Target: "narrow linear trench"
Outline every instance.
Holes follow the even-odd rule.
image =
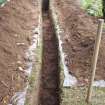
[[[43,54],[42,63],[41,80],[40,90],[39,99],[39,105],[59,105],[60,101],[59,94],[59,89],[60,91],[59,86],[59,60],[58,47],[56,35],[53,27],[53,23],[52,23],[49,11],[43,11]]]

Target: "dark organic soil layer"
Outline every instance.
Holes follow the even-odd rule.
[[[87,15],[84,10],[83,11],[75,0],[55,0],[55,5],[57,8],[59,19],[61,24],[65,31],[65,35],[61,37],[64,43],[63,46],[64,50],[67,55],[68,66],[70,70],[70,72],[78,78],[78,80],[82,81],[83,82],[87,82],[91,72],[90,70],[91,62],[93,51],[94,46],[95,38],[97,31],[97,23],[96,18],[92,17]],[[102,41],[101,43],[99,56],[97,68],[96,77],[95,79],[97,80],[104,79],[105,81],[105,34],[103,33]]]
[[[48,18],[50,18],[47,13],[44,13],[43,16],[43,57],[42,64],[43,62],[42,67],[41,79],[40,92],[40,105],[59,105],[59,66],[58,51],[56,36],[54,32],[53,27],[51,21],[52,20]]]
[[[37,26],[38,15],[35,14],[38,14],[37,3],[36,1],[32,0],[11,0],[11,1],[4,6],[5,7],[0,8],[0,105],[7,105],[12,95],[17,91],[24,87],[24,82],[26,82],[26,78],[23,72],[19,71],[18,67],[20,66],[24,69],[26,69],[25,63],[27,59],[25,57],[25,53],[31,43],[31,39],[32,31],[33,30],[35,26]],[[25,43],[22,45],[18,45],[18,43]],[[34,2],[35,4],[33,4]],[[36,5],[36,8],[35,6]]]

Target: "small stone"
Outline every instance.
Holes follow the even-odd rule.
[[[18,46],[23,45],[25,45],[25,43],[16,43]]]
[[[18,70],[24,72],[24,69],[22,67],[18,67]]]
[[[19,66],[23,64],[22,63],[21,61],[17,61],[17,65]]]
[[[18,35],[16,34],[13,36],[18,37]]]

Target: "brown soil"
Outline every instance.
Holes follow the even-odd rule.
[[[43,57],[42,64],[43,62],[42,67],[41,79],[40,92],[40,103],[38,104],[43,105],[59,105],[59,67],[58,50],[56,36],[54,32],[53,25],[52,27],[51,19],[49,19],[48,13],[44,13],[43,16]]]
[[[17,91],[23,88],[24,86],[24,82],[26,82],[26,77],[24,73],[24,72],[19,71],[18,67],[20,66],[24,69],[26,69],[26,67],[25,63],[27,60],[25,57],[25,53],[31,43],[31,39],[32,31],[37,24],[38,15],[35,14],[38,14],[37,3],[36,1],[32,0],[11,0],[10,2],[6,4],[3,8],[0,8],[0,105],[7,105],[12,95]],[[24,45],[18,45],[18,43],[24,43]],[[35,6],[36,4],[36,8]]]
[[[85,82],[89,80],[87,80],[89,77],[91,72],[90,70],[91,62],[93,51],[94,46],[95,38],[97,31],[97,23],[96,18],[89,16],[85,13],[85,11],[80,8],[78,4],[75,0],[55,0],[55,5],[58,11],[58,14],[60,22],[63,27],[65,31],[65,35],[62,36],[62,39],[64,43],[63,46],[64,50],[67,55],[68,66],[70,70],[70,72],[78,78],[78,80],[82,81],[86,80]],[[101,43],[99,56],[97,68],[96,77],[95,79],[98,80],[103,79],[105,80],[105,44],[105,34],[103,34],[102,42]]]

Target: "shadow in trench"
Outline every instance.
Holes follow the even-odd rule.
[[[49,2],[51,1],[47,0],[42,0],[42,11],[48,11],[49,9]]]
[[[59,63],[59,58],[58,43],[55,32],[52,20],[50,16],[49,9],[49,0],[43,0],[43,4],[44,12],[42,9],[43,13],[43,51],[42,62],[41,79],[40,89],[39,96],[39,105],[60,105],[60,86],[59,88],[60,82],[60,73],[59,68],[60,70]]]

